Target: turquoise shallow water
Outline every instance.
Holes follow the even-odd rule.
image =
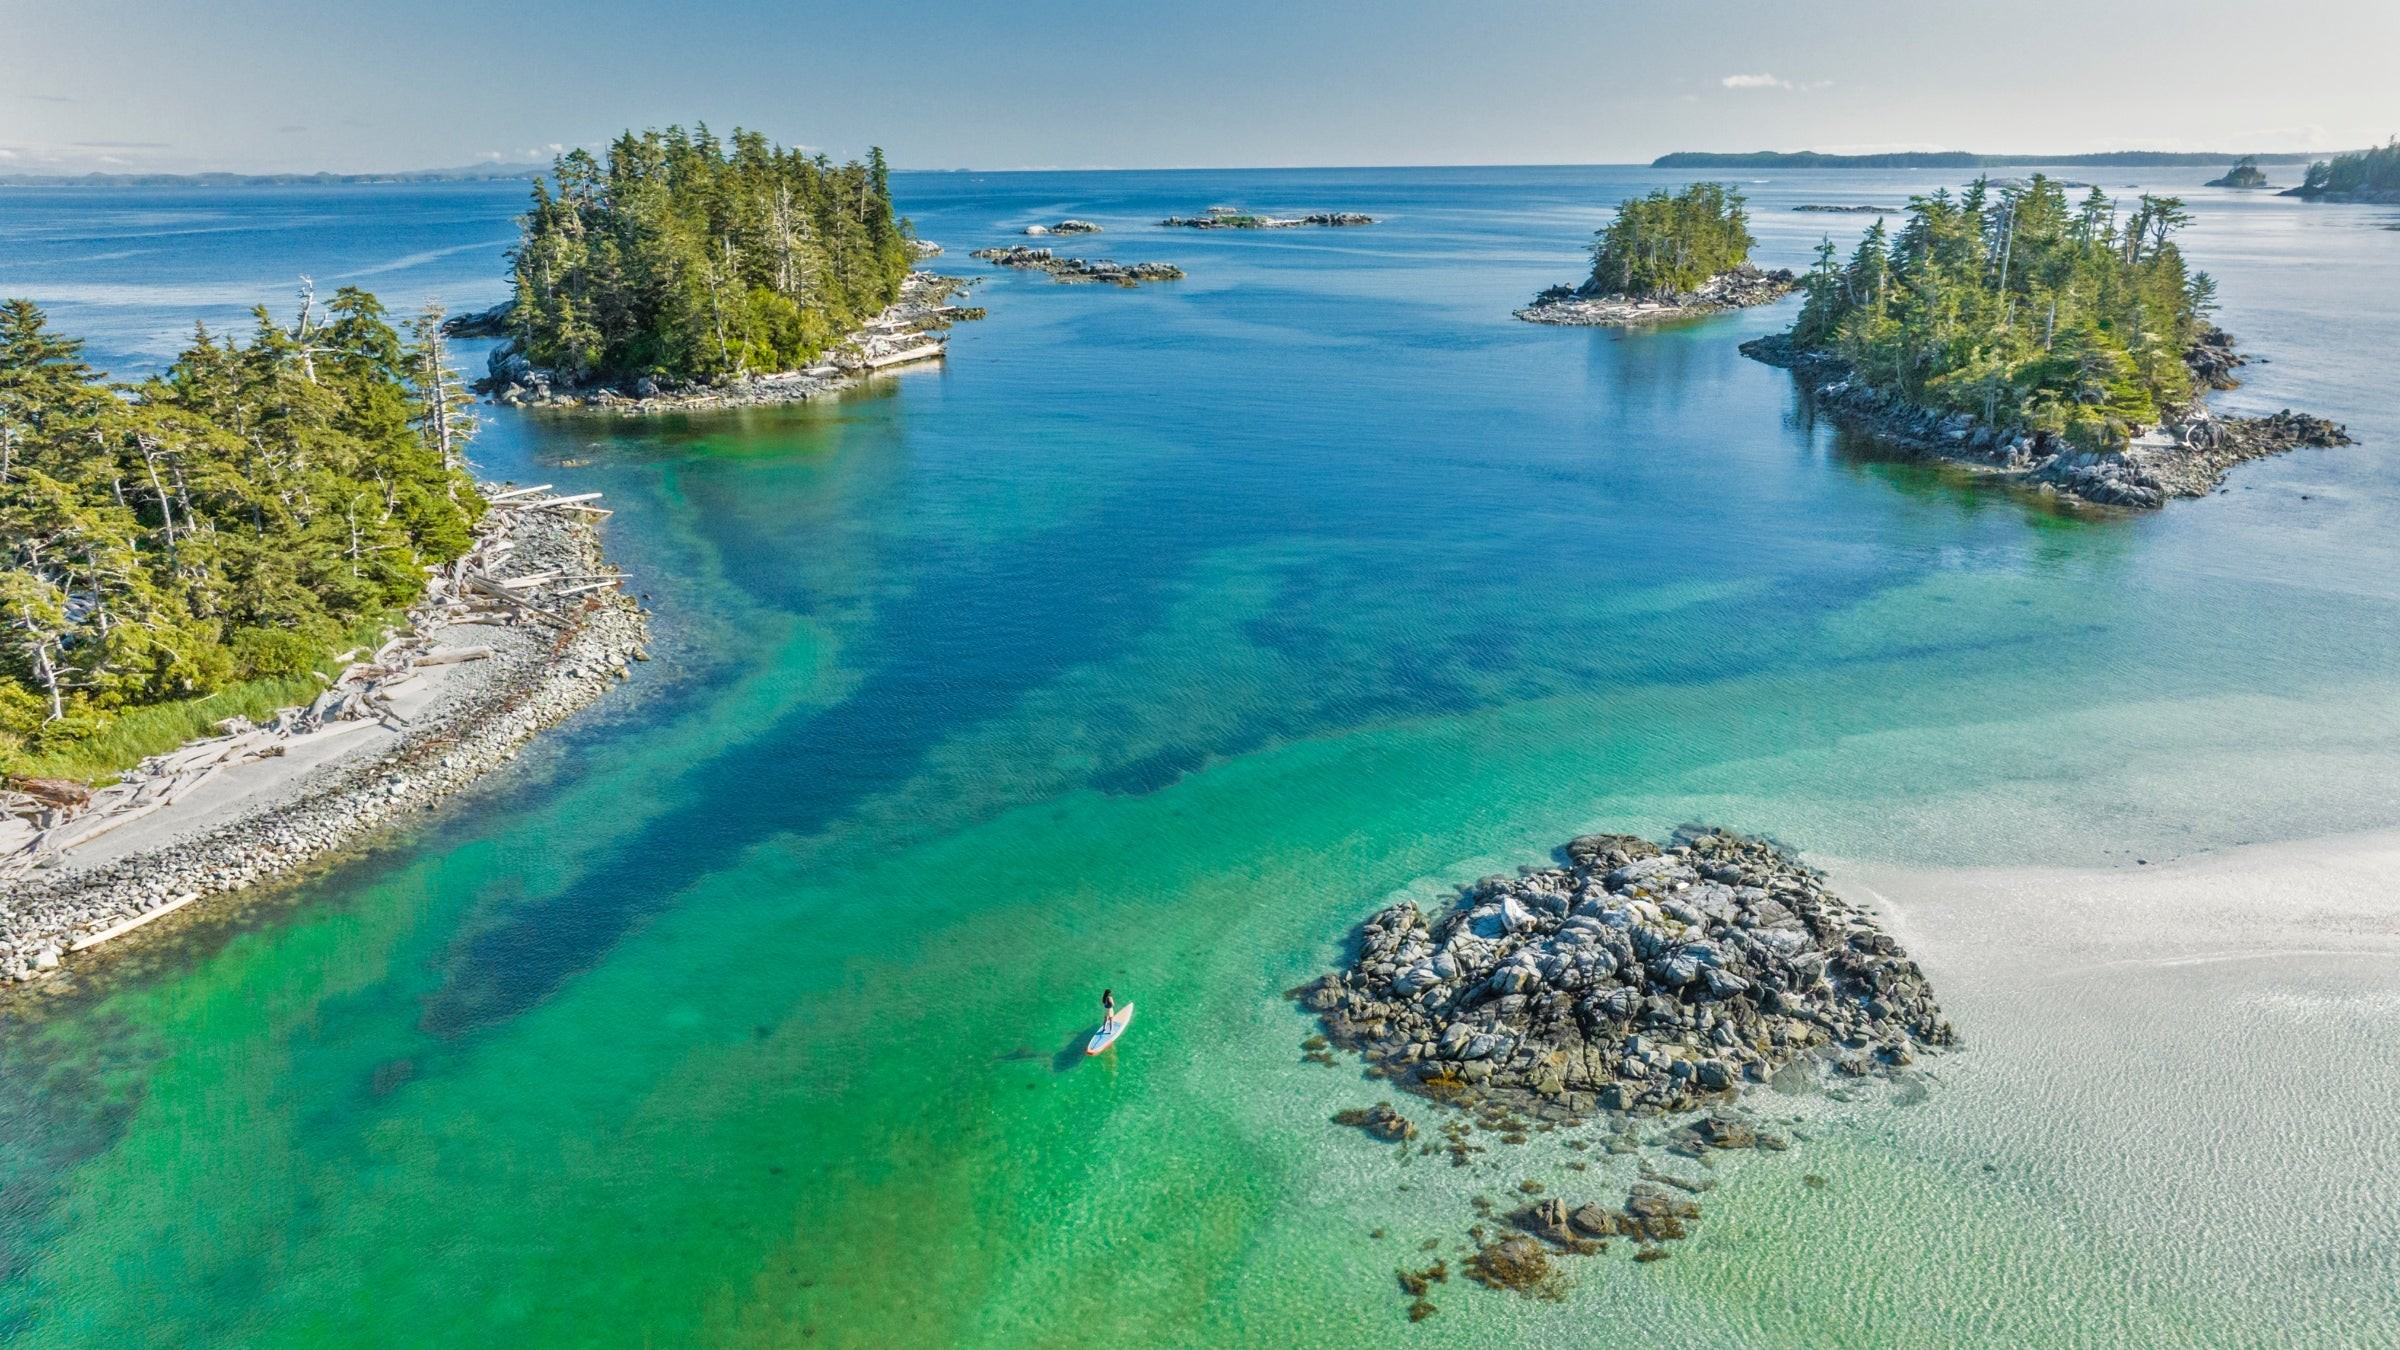
[[[1802,419],[1789,379],[1734,352],[1782,309],[1637,335],[1524,326],[1506,311],[1574,269],[1599,206],[1650,184],[1647,171],[1598,169],[902,176],[901,203],[953,262],[1037,218],[1101,220],[1078,253],[1182,263],[1190,280],[1128,293],[995,275],[947,362],[820,407],[642,424],[495,413],[479,450],[489,472],[609,494],[611,539],[658,611],[657,662],[514,769],[366,858],[182,927],[0,1025],[0,1337],[23,1343],[1345,1344],[1367,1335],[1469,1345],[1588,1336],[1672,1344],[2369,1340],[2392,1323],[2400,1214],[2341,1180],[2400,1161],[2388,1131],[2367,1130],[2277,1180],[2321,1197],[2277,1235],[2286,1261],[2202,1233],[2213,1221],[2068,1167],[2088,1093],[1998,1101],[1971,1048],[1919,1106],[1810,1112],[1820,1139],[1729,1171],[1699,1238],[1667,1263],[1593,1262],[1557,1305],[1452,1287],[1437,1319],[1409,1328],[1389,1272],[1521,1171],[1575,1184],[1556,1149],[1498,1171],[1406,1168],[1324,1116],[1372,1097],[1354,1075],[1297,1063],[1303,1023],[1276,995],[1330,961],[1346,928],[1386,899],[1532,861],[1573,831],[1716,820],[1866,862],[2106,864],[2400,822],[2400,619],[2395,618],[2400,240],[2380,213],[2196,190],[2190,253],[2222,281],[2226,325],[2267,358],[2227,405],[2334,415],[2367,444],[2243,468],[2224,494],[2145,518],[2079,517],[1927,467],[1884,462]],[[217,324],[299,272],[468,305],[494,299],[514,190],[476,186],[241,193],[12,192],[0,197],[0,291],[33,294],[124,372],[167,355],[192,315]],[[1752,185],[1767,261],[1799,264],[1820,232],[1864,222],[1789,212],[1797,201],[1885,201],[1933,183],[1847,173]],[[1216,203],[1385,215],[1371,230],[1190,235],[1142,223]],[[1975,995],[1952,1008],[1993,1065],[2041,1010]],[[1118,1053],[1087,1064],[1073,1051],[1103,983],[1144,1010]],[[2100,1021],[2139,1045],[2139,1010]]]

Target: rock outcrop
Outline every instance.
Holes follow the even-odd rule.
[[[509,337],[516,304],[513,299],[484,310],[451,315],[441,323],[441,332],[447,337],[473,339]]]
[[[1310,227],[1357,227],[1376,223],[1375,217],[1353,212],[1316,212],[1294,217],[1279,217],[1242,211],[1236,207],[1209,207],[1200,217],[1170,217],[1159,222],[1162,227],[1196,229],[1264,229]]]
[[[2246,189],[2266,189],[2272,185],[2253,157],[2244,157],[2218,179],[2208,181],[2204,186]]]
[[[1692,293],[1634,296],[1597,293],[1588,282],[1578,289],[1558,285],[1542,292],[1531,305],[1514,313],[1517,318],[1531,322],[1573,326],[1631,326],[1689,318],[1768,303],[1784,298],[1798,286],[1798,277],[1788,270],[1764,271],[1748,265],[1712,278]]]
[[[1057,257],[1050,249],[1013,245],[975,251],[971,256],[989,261],[998,266],[1045,272],[1061,283],[1103,283],[1131,287],[1145,282],[1182,279],[1185,275],[1182,269],[1170,264],[1149,262],[1125,264],[1106,259],[1089,260]]]
[[[1919,1051],[1955,1042],[1922,973],[1870,916],[1826,889],[1820,877],[1774,843],[1688,826],[1668,849],[1632,836],[1589,836],[1567,845],[1568,866],[1479,881],[1447,912],[1429,920],[1412,901],[1392,906],[1365,921],[1351,967],[1293,991],[1336,1045],[1356,1051],[1392,1082],[1438,1100],[1471,1096],[1575,1118],[1595,1111],[1675,1112],[1722,1100],[1806,1057],[1858,1074],[1910,1063]]]
[[[1096,223],[1074,218],[1068,218],[1051,225],[1036,224],[1025,227],[1022,233],[1029,236],[1094,234],[1102,232],[1102,227]]]

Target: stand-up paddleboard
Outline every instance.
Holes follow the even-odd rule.
[[[1087,1047],[1087,1056],[1100,1054],[1114,1044],[1133,1019],[1135,1004],[1128,1002],[1117,1009],[1113,1019],[1104,1022],[1092,1037]]]

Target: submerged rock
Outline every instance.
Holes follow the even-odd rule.
[[[1465,1273],[1471,1279],[1490,1288],[1508,1290],[1554,1299],[1562,1297],[1564,1285],[1544,1246],[1531,1237],[1510,1234],[1482,1247],[1464,1262]]]
[[[1388,1142],[1401,1143],[1416,1137],[1418,1128],[1387,1101],[1370,1108],[1344,1110],[1331,1117],[1334,1124],[1358,1128],[1378,1139]]]

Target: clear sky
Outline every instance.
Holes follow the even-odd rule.
[[[879,142],[901,168],[1625,162],[1676,149],[1951,149],[2070,152],[2127,148],[2325,150],[2379,143],[2400,129],[2400,0],[1339,0],[1116,0],[645,3],[641,0],[0,0],[0,170],[390,170],[536,157],[634,125],[705,121],[847,156]]]

